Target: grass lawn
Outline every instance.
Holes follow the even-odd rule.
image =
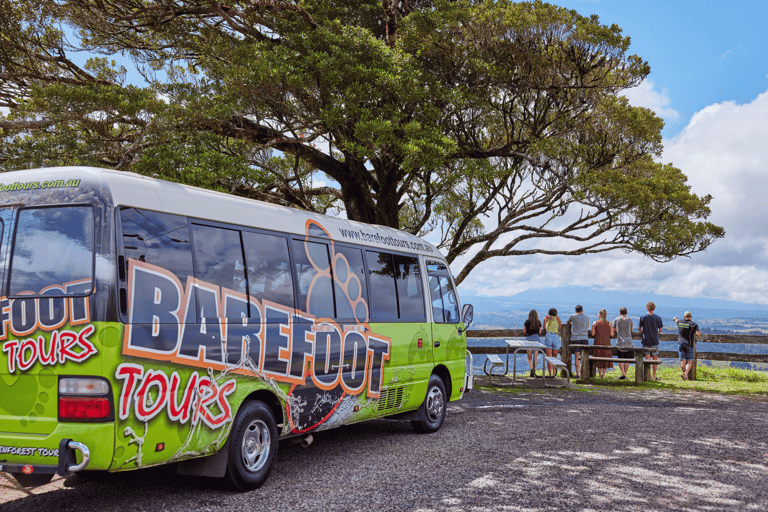
[[[587,388],[595,386],[608,387],[626,387],[634,389],[641,389],[645,387],[659,389],[674,389],[729,394],[756,395],[768,396],[768,372],[764,372],[725,367],[719,368],[704,366],[697,366],[697,380],[683,380],[680,365],[660,365],[657,374],[662,380],[647,382],[639,387],[634,386],[634,367],[630,366],[627,380],[617,380],[621,375],[617,367],[612,371],[607,372],[605,379],[595,378],[583,386]]]

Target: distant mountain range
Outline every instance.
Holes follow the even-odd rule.
[[[536,309],[543,314],[551,307],[557,308],[561,318],[571,314],[578,303],[587,311],[596,311],[604,308],[608,310],[608,315],[611,319],[616,316],[620,307],[628,307],[631,316],[639,316],[645,313],[645,306],[648,301],[653,301],[656,305],[656,312],[663,317],[682,316],[684,311],[690,310],[695,318],[768,318],[768,304],[750,304],[720,299],[689,297],[678,297],[631,291],[605,291],[590,287],[574,286],[566,286],[558,288],[528,290],[506,297],[485,297],[462,294],[459,288],[462,304],[473,304],[475,311],[482,313],[499,312],[507,310],[519,311],[529,309]]]

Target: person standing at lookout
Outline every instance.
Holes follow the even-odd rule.
[[[583,314],[583,309],[581,305],[577,305],[575,308],[575,314],[570,316],[566,323],[571,326],[571,343],[588,345],[588,339],[589,319],[587,315]],[[580,350],[573,353],[575,360],[575,376],[580,378]]]
[[[543,343],[546,347],[546,352],[548,357],[557,357],[561,344],[560,335],[559,335],[561,328],[561,322],[556,308],[550,308],[548,314],[544,319],[543,323],[544,339]],[[548,363],[549,376],[554,377],[557,375],[555,365]]]
[[[690,311],[685,311],[683,320],[679,320],[677,317],[672,318],[677,325],[678,329],[679,356],[681,361],[682,372],[681,376],[683,380],[689,380],[689,373],[692,367],[694,358],[694,347],[695,336],[702,336],[697,324],[692,321],[692,315]]]
[[[617,338],[617,347],[624,348],[633,348],[632,338],[633,320],[627,317],[628,312],[627,308],[623,307],[620,310],[620,316],[615,319],[613,325]],[[629,363],[619,363],[619,368],[622,374],[618,380],[625,380],[629,367]],[[620,359],[634,358],[634,352],[619,350],[617,356]]]
[[[536,310],[530,310],[528,319],[524,323],[524,335],[526,336],[526,340],[531,341],[540,342],[539,333],[542,326]],[[527,357],[530,370],[530,376],[535,377],[535,371],[537,355],[537,351],[527,351]]]
[[[647,314],[642,316],[639,320],[638,329],[642,336],[642,346],[646,348],[650,348],[654,351],[645,353],[645,358],[648,359],[658,360],[659,339],[659,335],[662,331],[663,323],[661,318],[655,314],[655,305],[651,300],[646,304]],[[657,364],[652,364],[653,380],[662,380],[656,377],[657,368]]]
[[[613,334],[613,327],[611,323],[607,321],[607,311],[604,309],[598,312],[599,319],[593,323],[591,330],[592,335],[594,339],[594,345],[611,346],[611,338]],[[605,361],[597,361],[597,367],[599,378],[605,378],[607,369],[613,367],[613,363]],[[594,356],[604,358],[612,358],[612,350],[594,350]]]

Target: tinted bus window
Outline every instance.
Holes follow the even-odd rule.
[[[306,312],[318,318],[335,318],[332,278],[329,253],[327,244],[298,240],[294,240],[292,247],[298,287],[298,307],[301,311]]]
[[[445,276],[430,276],[429,281],[432,303],[433,316],[436,323],[459,323],[459,314],[457,298],[451,282],[449,278]]]
[[[125,257],[161,267],[175,274],[184,287],[188,277],[193,275],[191,249],[187,219],[183,216],[155,212],[130,208],[123,208],[120,213]]]
[[[360,249],[336,246],[335,250],[333,270],[335,279],[334,281],[336,306],[337,319],[358,322],[366,322],[368,318],[368,310],[366,305],[368,297],[362,253]]]
[[[246,257],[249,294],[261,303],[267,301],[294,309],[294,295],[287,239],[277,236],[251,232],[242,232],[243,241]]]
[[[26,292],[40,293],[47,287],[78,281],[89,281],[93,279],[94,237],[94,220],[92,208],[88,206],[66,206],[68,207],[28,208],[19,210],[11,264],[9,294],[16,295]],[[82,295],[85,288],[80,287],[77,294]]]
[[[441,262],[428,260],[427,262],[427,267],[428,273],[448,273],[448,268],[445,264]]]
[[[10,230],[6,228],[11,226],[11,219],[13,211],[12,208],[0,208],[0,282],[4,284],[0,289],[0,296],[5,295],[5,268],[7,259],[6,257],[9,244],[7,242],[5,238]]]
[[[192,233],[194,244],[194,254],[195,276],[198,280],[246,295],[246,281],[243,251],[240,238],[240,232],[235,230],[192,224]],[[215,291],[211,294],[198,287],[197,292],[198,314],[198,321],[205,317],[212,318],[216,316]],[[203,299],[210,294],[214,302]],[[204,309],[207,303],[209,312]],[[240,319],[239,315],[234,319]]]
[[[394,255],[394,259],[396,271],[399,314],[400,321],[424,321],[426,318],[422,288],[421,274],[417,258],[398,255]]]
[[[366,257],[369,274],[369,280],[371,291],[370,297],[372,321],[393,321],[398,319],[397,294],[393,254],[366,251]]]

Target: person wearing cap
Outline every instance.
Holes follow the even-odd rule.
[[[682,372],[681,376],[683,380],[689,380],[689,372],[693,365],[694,355],[694,346],[695,336],[702,336],[699,327],[692,319],[692,315],[690,311],[685,311],[683,320],[679,320],[676,316],[673,319],[678,328],[678,340],[679,346],[678,351],[681,362]]]

